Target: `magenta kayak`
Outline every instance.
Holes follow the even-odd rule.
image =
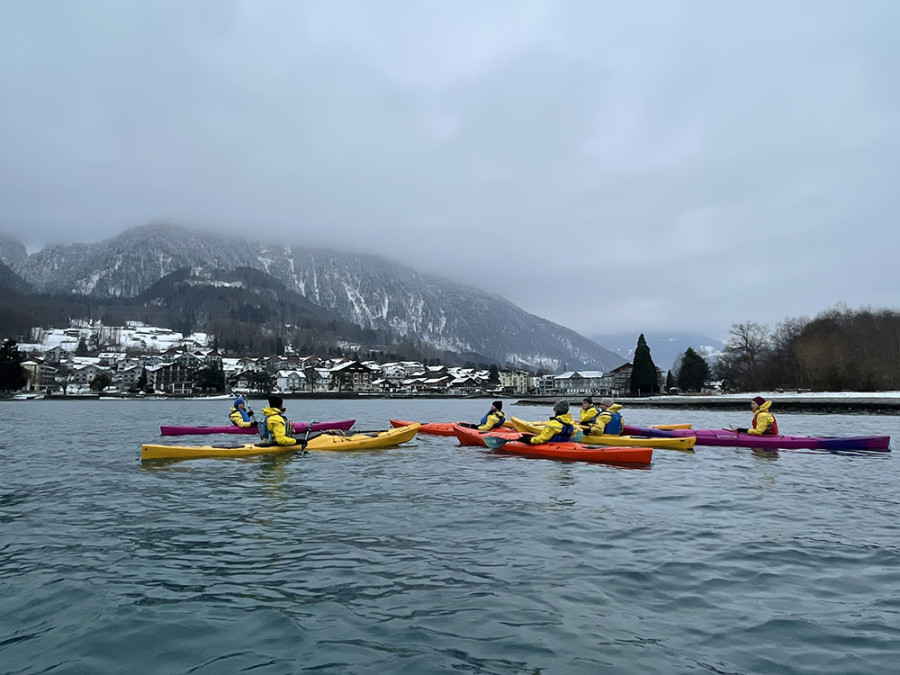
[[[728,447],[738,447],[784,449],[858,450],[890,452],[890,436],[826,437],[817,437],[778,435],[754,435],[732,431],[727,429],[686,429],[662,430],[654,428],[631,426],[626,425],[625,433],[661,437],[697,436],[696,445]]]
[[[249,435],[259,433],[256,426],[245,428],[238,427],[234,425],[212,426],[183,426],[163,425],[160,427],[162,436],[197,435],[222,434],[242,434]],[[312,422],[312,431],[328,430],[329,429],[348,430],[355,424],[355,419],[348,420]],[[291,424],[295,432],[304,432],[310,424],[303,422],[295,422]]]

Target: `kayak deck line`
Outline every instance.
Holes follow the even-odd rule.
[[[275,445],[245,444],[227,445],[183,446],[152,444],[144,444],[141,448],[141,460],[216,457],[248,457],[257,455],[290,453],[304,450],[329,451],[373,450],[393,447],[411,440],[418,434],[419,424],[367,434],[344,435],[339,431],[335,433],[323,432],[311,437],[305,445],[301,444],[283,446]]]

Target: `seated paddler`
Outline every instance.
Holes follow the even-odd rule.
[[[282,397],[274,394],[268,397],[268,406],[262,411],[265,416],[264,422],[260,425],[259,429],[261,444],[276,444],[280,446],[287,446],[299,444],[304,447],[307,443],[301,439],[294,439],[293,434],[293,427],[285,415],[285,409]]]
[[[779,435],[777,421],[773,414],[768,411],[773,403],[760,396],[756,396],[750,402],[751,409],[754,414],[751,427],[747,428],[738,428],[732,427],[732,430],[753,435]]]
[[[476,428],[480,431],[490,431],[494,429],[502,427],[506,419],[502,409],[502,401],[497,400],[492,402],[491,408],[482,418],[479,424]]]
[[[234,402],[229,415],[229,418],[232,424],[242,428],[246,428],[257,425],[257,421],[253,417],[253,411],[247,409],[246,402],[242,397],[238,397]]]
[[[579,423],[580,425],[589,427],[595,420],[599,413],[596,407],[595,407],[591,396],[586,396],[583,400],[581,409],[579,412]]]
[[[553,411],[555,415],[544,424],[540,434],[536,435],[523,434],[518,440],[531,444],[540,444],[550,442],[570,442],[575,431],[575,419],[568,413],[569,405],[568,400],[560,399],[554,405]]]
[[[600,411],[593,421],[589,428],[585,430],[585,435],[622,435],[624,427],[624,419],[620,412],[623,406],[614,403],[612,398],[608,397],[604,397],[600,401],[599,405]]]

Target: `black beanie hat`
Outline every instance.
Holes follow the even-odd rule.
[[[492,406],[496,408],[498,410],[502,410],[502,401],[498,400],[497,401],[493,401]]]
[[[275,395],[273,394],[268,397],[268,403],[270,407],[276,408],[280,409],[283,408],[283,400],[281,396]]]

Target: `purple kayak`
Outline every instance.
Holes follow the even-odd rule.
[[[662,430],[653,428],[625,425],[625,433],[629,434],[662,437],[673,437],[696,436],[696,445],[732,447],[787,449],[856,450],[864,450],[890,452],[890,436],[828,437],[789,436],[783,435],[754,435],[723,429],[688,429]]]
[[[179,426],[165,425],[160,427],[162,436],[197,435],[222,434],[243,434],[250,435],[259,433],[256,426],[242,428],[234,425],[212,426]],[[348,420],[313,422],[312,431],[318,431],[331,429],[347,431],[354,425],[355,419]],[[310,424],[303,422],[293,422],[292,426],[295,432],[305,432]]]

